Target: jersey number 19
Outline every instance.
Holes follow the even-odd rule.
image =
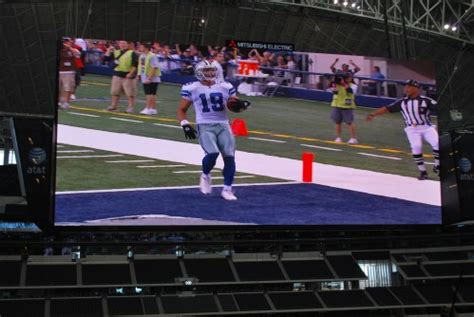
[[[218,92],[216,93],[210,93],[209,98],[210,99],[207,98],[205,94],[200,94],[199,97],[201,101],[202,105],[202,112],[204,113],[209,112],[212,110],[211,109],[216,112],[223,111],[224,109],[224,98],[222,94],[223,93]]]

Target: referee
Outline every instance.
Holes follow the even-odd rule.
[[[375,116],[382,115],[386,113],[390,113],[401,112],[406,124],[405,131],[410,144],[413,157],[420,172],[418,179],[423,180],[428,178],[423,158],[422,147],[422,143],[423,139],[429,143],[432,147],[435,160],[433,172],[439,176],[439,145],[438,134],[435,126],[430,122],[430,114],[436,105],[436,101],[425,96],[421,96],[421,91],[419,83],[414,80],[408,80],[405,85],[406,97],[398,100],[392,104],[381,108],[369,114],[365,120],[369,121],[373,120]]]

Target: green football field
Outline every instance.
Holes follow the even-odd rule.
[[[109,189],[136,188],[167,187],[178,186],[196,186],[200,173],[200,168],[192,165],[147,158],[82,147],[59,144],[57,150],[57,191],[64,191],[93,190]],[[282,182],[277,179],[237,172],[235,178],[235,184],[246,184],[276,182]],[[222,186],[223,182],[222,170],[216,168],[212,172],[213,184]]]
[[[359,144],[353,145],[334,143],[334,127],[329,117],[331,108],[328,103],[277,97],[241,97],[249,99],[252,103],[252,107],[242,114],[230,114],[231,119],[237,118],[244,119],[249,131],[249,137],[237,137],[237,150],[296,159],[300,159],[303,152],[315,152],[317,162],[399,175],[416,176],[418,171],[412,160],[407,139],[403,130],[404,124],[400,114],[388,114],[369,123],[365,122],[365,117],[372,109],[360,107],[356,110],[355,119]],[[76,93],[77,100],[71,102],[71,110],[59,110],[59,123],[79,127],[185,142],[198,142],[186,140],[176,118],[176,111],[180,97],[180,86],[169,84],[160,84],[158,91],[158,116],[145,116],[138,113],[144,106],[143,88],[139,85],[139,94],[135,114],[111,113],[105,110],[110,104],[109,84],[111,78],[87,74]],[[57,171],[57,191],[65,190],[190,185],[196,184],[197,175],[177,174],[165,168],[153,168],[154,178],[157,169],[163,181],[150,181],[149,168],[125,168],[121,164],[104,163],[104,159],[88,158],[90,159],[59,159]],[[258,176],[239,179],[239,183],[281,181],[282,180]],[[425,156],[429,162],[433,160],[429,148],[425,147]],[[173,162],[161,162],[151,163],[159,165],[173,165]],[[137,160],[146,158],[126,156],[126,159]],[[126,102],[124,97],[121,103],[121,109],[125,110]],[[347,141],[349,133],[344,129],[343,139]],[[196,166],[185,166],[185,169],[199,170]],[[189,117],[192,122],[195,116],[191,110]],[[96,177],[86,177],[85,170]],[[65,145],[67,149],[75,147]],[[116,120],[124,119],[133,121]]]

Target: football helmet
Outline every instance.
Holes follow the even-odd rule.
[[[202,80],[211,81],[215,81],[217,78],[217,68],[210,62],[206,60],[205,60],[196,64],[194,69],[195,73],[195,75],[199,81],[204,81]]]

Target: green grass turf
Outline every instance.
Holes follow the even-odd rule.
[[[409,153],[409,145],[403,130],[404,124],[400,114],[390,114],[380,117],[369,123],[365,122],[365,116],[374,109],[359,107],[355,113],[355,120],[359,142],[364,145],[400,150],[405,153],[389,153],[374,149],[365,149],[353,147],[343,144],[331,144],[316,141],[277,137],[268,134],[282,134],[298,137],[314,138],[330,141],[334,139],[334,126],[329,117],[331,110],[329,103],[276,97],[272,98],[258,97],[248,97],[252,102],[252,107],[247,111],[237,115],[231,114],[231,119],[237,117],[245,120],[250,131],[263,131],[267,134],[250,134],[251,137],[257,137],[283,140],[287,142],[283,144],[259,141],[241,137],[237,137],[237,149],[244,151],[300,159],[303,152],[312,152],[316,154],[316,161],[323,163],[363,169],[401,175],[413,176],[418,173]],[[100,115],[99,119],[72,115],[67,111],[59,111],[59,122],[63,124],[116,132],[125,132],[137,135],[174,140],[185,142],[182,130],[152,125],[156,123],[177,125],[176,117],[176,111],[180,96],[180,86],[168,84],[161,84],[158,90],[158,116],[148,117],[143,116],[143,124],[131,123],[113,120],[109,117],[127,117],[120,114],[90,112],[75,109],[71,111]],[[76,93],[77,98],[87,98],[108,99],[110,78],[96,75],[88,75],[83,78],[86,82]],[[99,110],[109,107],[109,101],[87,101],[83,100],[70,103],[76,106]],[[398,157],[403,159],[399,161],[362,156],[359,152]],[[340,149],[344,152],[337,152],[319,149],[302,148],[301,144],[309,144]],[[140,85],[138,100],[145,99]],[[348,131],[344,128],[343,139],[348,140]],[[143,103],[138,101],[136,110],[141,110]],[[125,108],[126,102],[124,97],[121,102],[121,109]],[[193,111],[189,112],[189,119],[194,119]],[[425,153],[431,154],[429,148],[425,146]],[[100,83],[105,85],[87,84],[87,82]],[[138,119],[135,114],[131,119]]]
[[[148,158],[136,156],[124,155],[120,157],[100,158],[85,158],[81,159],[71,158],[57,159],[57,166],[56,191],[63,191],[130,188],[151,187],[188,186],[196,186],[199,181],[200,173],[184,174],[175,174],[174,171],[199,171],[201,166],[196,166],[160,160],[153,160],[153,162],[135,163],[130,162],[126,163],[106,163],[106,161],[125,160],[148,160]],[[281,182],[282,180],[268,177],[257,176],[250,178],[235,179],[235,184],[252,183]],[[58,153],[57,157],[66,156],[77,156],[117,154],[112,152],[97,150],[92,153]],[[68,145],[64,145],[64,147],[58,148],[58,151],[69,150],[83,150],[87,148]],[[183,167],[139,168],[135,166],[167,165],[179,165],[183,165]],[[212,184],[223,185],[223,179],[214,179]],[[221,170],[215,169],[212,174],[214,176],[221,176]],[[249,174],[241,173],[237,173],[236,176],[249,176]]]

